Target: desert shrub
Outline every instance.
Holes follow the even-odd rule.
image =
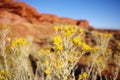
[[[1,60],[3,61],[0,66],[1,66],[1,67],[2,72],[0,73],[5,75],[0,77],[6,77],[3,80],[32,80],[31,78],[32,74],[29,69],[30,69],[28,59],[30,47],[29,41],[28,43],[27,40],[23,38],[16,38],[12,40],[8,37],[7,36],[8,30],[7,25],[3,24],[5,25],[2,25],[1,35],[0,46],[0,52]],[[7,76],[7,73],[10,73],[11,75],[11,79],[9,79],[5,76]]]
[[[51,36],[49,40],[51,41],[50,46],[39,47],[34,44],[31,44],[31,42],[24,38],[16,38],[12,39],[7,36],[7,35],[9,31],[7,27],[7,25],[2,25],[0,41],[0,80],[77,80],[94,80],[98,79],[98,75],[101,80],[102,80],[104,75],[104,79],[108,80],[110,79],[117,80],[120,69],[120,65],[119,58],[120,60],[120,55],[116,54],[114,57],[114,62],[116,67],[113,68],[112,71],[113,74],[108,76],[109,75],[104,74],[103,76],[102,72],[107,68],[107,65],[112,56],[112,52],[110,48],[108,46],[109,41],[112,37],[112,35],[108,33],[102,33],[95,31],[91,31],[90,33],[87,29],[76,26],[66,25],[58,26],[54,26],[55,32],[54,36]],[[87,53],[89,53],[89,59],[88,59],[86,67],[80,69],[80,73],[77,77],[75,74],[75,70],[78,68],[78,64],[79,60]],[[37,68],[35,69],[35,73],[33,73],[30,62],[29,61],[29,55],[31,55],[36,58],[36,62]],[[91,45],[86,42],[85,37],[86,32],[89,32],[92,36],[93,39],[96,44],[97,45]]]

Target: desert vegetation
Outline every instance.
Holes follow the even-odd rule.
[[[34,44],[30,38],[24,38],[20,37],[12,38],[8,36],[9,32],[9,28],[7,27],[10,25],[3,24],[0,33],[0,80],[99,80],[115,80],[119,79],[120,65],[120,53],[113,54],[112,50],[110,49],[108,45],[111,38],[112,38],[112,34],[108,33],[103,33],[95,31],[91,31],[90,34],[91,34],[94,41],[94,43],[89,43],[85,41],[85,33],[87,32],[87,28],[79,27],[75,25],[59,25],[54,27],[55,33],[53,36],[49,37],[47,41],[48,41],[50,45],[40,47]],[[80,68],[79,67],[79,63],[82,58],[87,56],[88,57],[85,61],[85,66]],[[33,64],[32,63],[30,59],[30,55],[36,59],[35,62],[36,67],[31,65]],[[108,65],[111,60],[114,64],[114,67],[113,65],[111,69]],[[76,70],[79,68],[79,74],[77,76],[76,74]],[[105,73],[105,71],[109,71],[110,70],[112,74]],[[119,46],[120,48],[120,43],[118,42],[117,42]]]

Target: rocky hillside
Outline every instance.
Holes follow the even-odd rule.
[[[41,39],[41,38],[43,39],[48,37],[54,33],[53,26],[55,25],[66,24],[77,25],[82,27],[83,26],[89,30],[95,30],[95,29],[92,28],[87,20],[76,20],[69,18],[62,18],[57,16],[53,14],[42,14],[37,12],[32,6],[28,5],[27,4],[23,2],[19,2],[12,0],[0,0],[0,25],[4,23],[9,25],[10,31],[10,36],[13,37],[26,37],[30,35],[31,36],[35,38],[36,40],[36,38]],[[120,40],[120,31],[118,30],[97,30],[98,31],[113,33],[115,41],[116,40]],[[116,44],[114,40],[113,40],[111,44],[116,50]]]
[[[20,23],[21,21],[25,22],[34,23],[38,23],[45,22],[53,24],[56,23],[70,24],[83,26],[88,27],[89,27],[89,22],[86,20],[76,20],[68,18],[61,18],[55,15],[51,14],[41,14],[37,12],[34,8],[30,6],[25,3],[21,2],[16,2],[12,0],[0,0],[0,9],[1,19],[0,17],[1,21],[3,18],[7,18],[6,20],[8,21],[5,23],[10,23],[10,21],[12,21],[16,23]]]
[[[37,36],[37,38],[42,38],[47,36],[52,35],[53,31],[53,26],[56,25],[63,24],[67,24],[83,26],[87,28],[91,28],[88,21],[86,20],[76,20],[69,18],[62,18],[52,14],[42,14],[37,12],[34,8],[30,6],[25,3],[21,2],[17,2],[13,0],[0,0],[0,24],[6,23],[4,24],[9,24],[11,32],[12,32],[16,33],[14,34],[11,33],[12,38],[13,37],[18,36],[24,36],[31,35],[35,37]]]
[[[43,43],[44,43],[44,39],[48,37],[54,33],[53,26],[56,25],[66,24],[77,25],[82,27],[83,26],[89,30],[89,31],[92,30],[97,30],[92,28],[87,20],[76,20],[69,18],[62,18],[57,16],[53,14],[42,14],[37,12],[32,6],[28,5],[27,4],[23,2],[19,2],[12,0],[0,0],[0,25],[4,23],[7,24],[8,24],[10,31],[10,35],[8,36],[13,37],[23,37],[32,36],[36,42],[39,42],[39,39],[43,39]],[[99,30],[99,29],[96,31],[104,32],[108,32],[113,34],[114,38],[114,39],[113,41],[112,39],[110,44],[114,51],[116,50],[120,51],[120,50],[118,50],[116,46],[117,46],[116,41],[114,40],[120,40],[120,31],[118,30]],[[89,37],[86,37],[86,41],[90,41],[90,36],[86,34]]]

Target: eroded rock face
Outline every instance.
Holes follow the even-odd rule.
[[[74,25],[83,26],[87,28],[91,28],[88,21],[86,20],[76,20],[69,18],[62,18],[57,16],[53,14],[43,14],[39,13],[32,7],[23,2],[17,2],[17,0],[0,0],[0,25],[3,24],[8,24],[8,27],[9,25],[11,31],[10,32],[12,33],[10,33],[12,37],[16,37],[17,36],[22,37],[26,37],[28,35],[32,35],[33,37],[37,37],[42,38],[52,35],[54,32],[53,27],[54,25],[69,24]],[[14,31],[14,35],[13,33]]]
[[[14,13],[15,14],[21,17],[21,18],[25,18],[26,20],[30,22],[34,22],[35,19],[37,22],[37,19],[39,15],[39,13],[32,7],[22,2],[15,2],[12,0],[1,0],[0,3],[0,12],[6,11],[6,13],[6,15],[8,11],[8,13],[12,13],[15,19]],[[19,20],[19,19],[18,18],[18,20]]]
[[[11,23],[15,24],[24,23],[22,22],[26,22],[28,21],[24,18],[23,18],[20,16],[16,14],[11,13],[7,11],[1,11],[0,14],[0,24],[5,24],[3,23],[7,24]]]
[[[86,20],[78,20],[76,24],[79,26],[83,26],[87,28],[88,28],[89,24],[90,23]]]
[[[44,22],[50,23],[54,24],[52,23],[56,23],[61,24],[59,23],[68,24],[77,25],[82,26],[89,27],[89,22],[86,20],[74,20],[70,18],[59,18],[58,16],[51,14],[41,14],[37,12],[34,8],[22,2],[17,2],[13,0],[0,0],[0,13],[3,14],[1,13],[6,14],[3,16],[6,16],[9,20],[9,18],[11,19],[10,17],[11,15],[14,23],[14,17],[16,21],[16,17],[20,16],[18,17],[24,18],[27,22],[33,23],[37,23]],[[20,18],[19,19],[17,18],[19,20]]]

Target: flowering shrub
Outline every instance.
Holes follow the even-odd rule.
[[[11,74],[7,72],[4,70],[0,70],[0,80],[11,80]]]
[[[119,58],[120,60],[120,55],[116,54],[114,57],[114,62],[116,66],[114,69],[112,69],[113,74],[109,76],[105,75],[102,74],[103,70],[105,70],[107,66],[108,62],[111,58],[112,57],[112,53],[111,49],[109,49],[108,45],[109,41],[112,37],[112,35],[108,33],[102,33],[94,31],[89,32],[93,37],[96,43],[96,45],[88,45],[85,40],[85,34],[87,31],[87,29],[81,28],[77,26],[63,25],[65,26],[56,26],[54,27],[55,31],[54,37],[53,35],[50,40],[51,44],[50,46],[46,46],[39,49],[40,48],[36,46],[33,44],[29,44],[32,43],[28,41],[24,38],[16,38],[12,39],[8,37],[7,36],[7,35],[9,31],[7,27],[7,25],[2,25],[0,44],[0,80],[77,80],[94,80],[98,79],[97,76],[99,76],[101,80],[103,75],[107,80],[111,79],[115,80],[119,77],[118,76],[120,69],[120,63]],[[90,53],[89,56],[86,67],[85,66],[82,70],[82,67],[79,75],[75,75],[75,72],[78,67],[78,63],[81,58],[87,54],[85,53]],[[29,61],[29,55],[31,55],[36,58],[36,63],[37,67],[34,74],[33,73],[31,65]]]
[[[16,38],[12,40],[8,37],[7,36],[8,30],[7,25],[2,25],[2,29],[0,33],[1,33],[0,48],[0,56],[2,57],[3,63],[0,63],[1,64],[0,67],[0,80],[34,80],[32,79],[31,79],[31,75],[32,75],[29,69],[31,67],[27,67],[29,66],[28,61],[28,56],[29,56],[28,52],[30,47],[29,42],[27,42],[27,40],[23,38]]]

